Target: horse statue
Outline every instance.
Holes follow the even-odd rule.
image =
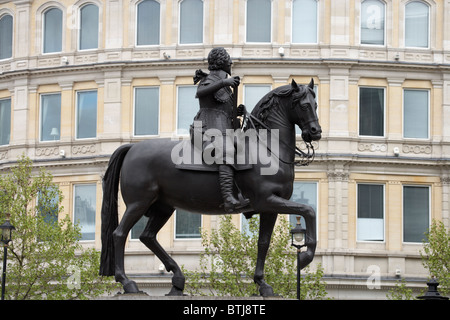
[[[216,215],[225,213],[216,170],[182,170],[173,162],[173,150],[181,143],[170,138],[148,140],[133,144],[122,145],[112,155],[103,179],[103,199],[101,215],[102,225],[102,245],[100,275],[115,276],[115,280],[121,283],[126,293],[139,293],[138,285],[126,276],[124,266],[124,247],[129,232],[143,215],[149,218],[146,226],[139,239],[161,260],[168,272],[173,272],[172,287],[168,295],[183,295],[185,278],[179,266],[157,241],[157,234],[171,216],[176,208],[195,213]],[[321,138],[321,128],[318,121],[313,79],[308,85],[299,85],[294,81],[290,84],[279,87],[266,94],[245,118],[246,128],[255,130],[258,142],[264,140],[260,146],[277,166],[271,173],[261,174],[268,164],[257,159],[247,169],[236,172],[235,181],[241,194],[251,201],[249,206],[231,213],[236,214],[244,213],[246,217],[256,214],[260,215],[257,262],[254,275],[254,281],[259,287],[259,291],[262,296],[270,296],[275,295],[271,286],[264,281],[264,265],[274,227],[278,213],[300,215],[304,217],[306,224],[305,244],[308,249],[300,254],[301,268],[307,266],[313,259],[316,247],[316,225],[315,212],[310,206],[289,201],[293,191],[294,167],[297,163],[296,156],[311,158],[311,153],[306,154],[295,147],[296,141],[295,124],[302,130],[302,138],[306,144],[312,148],[311,142]],[[119,180],[123,200],[126,205],[126,210],[120,222],[118,220],[118,202]],[[280,142],[276,151],[267,141]],[[266,133],[263,140],[261,133]]]

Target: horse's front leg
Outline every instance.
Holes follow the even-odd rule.
[[[259,287],[259,291],[262,296],[274,296],[273,288],[264,281],[264,266],[266,257],[270,243],[272,234],[277,217],[277,213],[260,213],[260,226],[258,244],[258,250],[256,267],[254,277],[254,281]]]
[[[275,195],[271,195],[267,200],[266,207],[279,213],[300,215],[304,217],[306,224],[306,229],[305,244],[308,250],[301,252],[300,257],[301,262],[300,267],[302,269],[312,262],[315,254],[316,246],[317,242],[316,231],[316,216],[315,212],[311,206],[306,205],[302,204],[289,200],[280,197]]]

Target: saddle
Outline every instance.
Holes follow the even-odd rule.
[[[172,151],[172,161],[174,161],[176,169],[184,170],[203,171],[218,172],[220,163],[217,162],[214,158],[210,156],[211,151],[204,147],[200,149],[190,142],[192,141],[187,139],[179,142]],[[231,165],[236,171],[248,170],[254,167],[252,163],[247,156],[244,162],[241,158],[240,160],[235,152],[233,162],[228,161],[227,164]]]

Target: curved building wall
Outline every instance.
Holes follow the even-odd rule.
[[[63,191],[65,212],[84,226],[83,245],[100,249],[101,180],[112,152],[121,144],[184,135],[187,123],[197,111],[192,78],[196,69],[207,69],[206,57],[214,46],[224,46],[233,58],[233,75],[240,75],[239,102],[250,106],[266,92],[291,81],[307,84],[313,77],[316,87],[319,117],[323,132],[322,139],[316,143],[316,161],[308,167],[297,168],[293,200],[311,203],[317,210],[318,246],[314,264],[323,263],[330,294],[339,298],[382,298],[398,277],[405,277],[413,287],[423,286],[427,273],[420,261],[420,235],[433,219],[442,220],[449,228],[450,78],[450,4],[446,1],[382,1],[270,0],[260,1],[261,13],[256,17],[254,0],[179,0],[141,1],[106,0],[24,1],[0,1],[0,170],[5,172],[22,153],[33,159],[35,166],[49,168]],[[218,225],[216,216],[191,216],[185,212],[176,212],[159,234],[159,241],[177,261],[189,268],[195,268],[202,250],[197,227],[209,229]],[[136,228],[127,244],[126,268],[151,293],[170,285],[169,275],[160,271],[160,261],[139,242]],[[380,280],[380,289],[369,290],[367,279],[373,275]],[[242,225],[241,216],[235,216],[236,225]],[[190,227],[181,227],[182,221],[191,221]],[[140,119],[140,114],[148,118],[148,125]],[[421,24],[419,31],[410,27]],[[297,145],[303,146],[299,135]]]

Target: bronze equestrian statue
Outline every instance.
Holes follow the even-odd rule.
[[[232,200],[232,206],[223,207],[222,183],[216,170],[188,170],[180,168],[174,163],[173,150],[179,146],[181,142],[168,139],[152,139],[134,144],[127,144],[120,147],[113,153],[103,179],[103,197],[101,217],[102,223],[102,246],[100,275],[112,276],[123,285],[125,293],[133,293],[140,292],[136,284],[125,275],[124,258],[125,243],[132,227],[145,215],[149,219],[140,239],[163,263],[168,272],[173,272],[172,285],[169,295],[183,295],[185,278],[179,266],[157,241],[157,234],[177,208],[200,214],[226,214],[233,205],[232,214],[244,213],[247,217],[253,214],[260,214],[260,227],[258,243],[258,253],[254,279],[262,296],[274,295],[272,287],[264,281],[264,265],[273,230],[278,214],[291,214],[304,216],[306,224],[306,233],[305,244],[308,249],[300,254],[301,269],[308,265],[313,259],[316,247],[316,220],[314,210],[309,206],[289,200],[293,192],[294,168],[297,155],[310,162],[313,158],[310,153],[306,154],[296,149],[295,124],[302,130],[302,139],[313,150],[310,142],[321,139],[321,130],[317,116],[317,105],[315,101],[314,84],[312,79],[310,85],[297,85],[293,80],[291,84],[276,88],[264,96],[255,107],[251,114],[246,114],[248,121],[246,131],[238,128],[235,132],[252,133],[256,135],[258,148],[270,157],[271,162],[261,161],[258,156],[248,169],[234,172],[234,181],[241,193],[250,203],[244,208],[238,210]],[[219,104],[217,97],[224,97],[225,102],[229,100],[229,88],[236,80],[224,78],[205,84],[209,76],[225,77],[223,66],[217,71],[211,69],[211,74],[203,79],[206,88],[199,89],[199,96],[201,107],[204,99],[210,99],[213,107]],[[119,224],[117,207],[119,184],[126,210]],[[202,109],[198,118],[208,119],[209,115],[202,115]],[[217,86],[217,91],[208,89],[211,84]],[[275,163],[275,170],[265,170]],[[202,90],[211,91],[203,97]],[[227,119],[224,127],[230,126]],[[247,145],[245,151],[251,147]],[[239,194],[235,193],[235,200]]]

